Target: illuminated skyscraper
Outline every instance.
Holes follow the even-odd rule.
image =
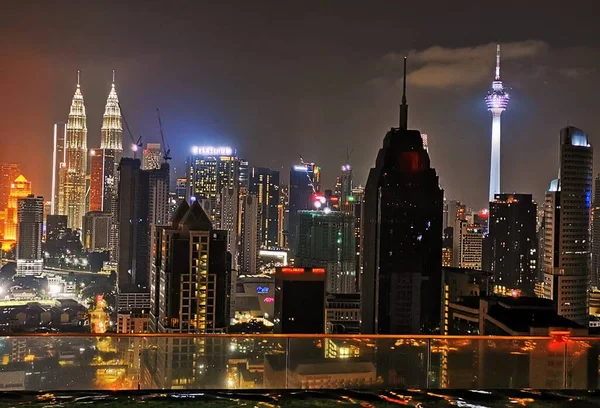
[[[374,167],[370,171],[364,194],[363,227],[363,273],[361,287],[361,332],[380,334],[430,332],[440,328],[443,195],[436,172],[432,167],[419,130],[408,130],[407,123],[408,106],[404,92],[400,109],[400,127],[390,129],[385,137]]]
[[[161,149],[161,145],[158,143],[148,143],[143,151],[142,169],[147,170],[160,169],[162,162],[163,155]]]
[[[278,246],[278,215],[279,193],[279,172],[275,170],[271,170],[267,168],[252,168],[250,180],[250,193],[255,194],[259,205],[259,214],[262,237],[259,242],[259,246],[270,248]]]
[[[67,215],[69,228],[76,229],[82,229],[82,222],[86,207],[86,184],[87,162],[88,151],[87,150],[87,132],[86,117],[84,101],[80,86],[79,75],[78,71],[77,87],[73,97],[67,124],[67,133],[66,140],[64,176],[60,176],[59,203],[59,210],[63,213],[60,215]]]
[[[220,213],[221,207],[221,194],[224,188],[233,188],[240,183],[240,160],[237,156],[234,150],[229,147],[194,146],[192,149],[192,154],[188,161],[188,173],[187,177],[188,187],[188,199],[192,201],[199,200],[204,201],[203,205],[205,210],[208,208],[209,216],[216,227],[220,227],[221,223],[221,217]]]
[[[52,188],[51,205],[51,215],[60,213],[58,208],[59,202],[61,169],[66,165],[66,147],[67,127],[66,123],[54,123],[53,152]]]
[[[306,163],[301,159],[301,163],[292,167],[290,171],[289,200],[288,242],[289,248],[292,253],[296,252],[298,225],[298,211],[303,210],[313,210],[313,194],[320,191],[320,167],[314,163]]]
[[[590,275],[590,236],[589,231],[591,202],[593,151],[586,133],[577,128],[570,126],[560,130],[560,149],[559,178],[552,182],[546,194],[544,221],[544,297],[554,301],[558,314],[587,327],[588,317],[588,290]]]
[[[90,181],[88,199],[88,208],[90,212],[101,212],[103,208],[103,201],[104,193],[103,189],[104,171],[104,149],[98,148],[90,148]]]
[[[18,235],[17,233],[18,219],[18,200],[27,197],[31,194],[31,184],[23,175],[19,175],[11,184],[7,207],[5,211],[4,237],[3,239],[2,246],[4,250],[9,249],[12,245],[16,243]]]
[[[101,130],[101,149],[113,149],[122,152],[123,136],[122,121],[118,98],[115,87],[115,73],[113,69],[113,73],[111,89],[108,96],[103,117],[103,122]]]
[[[0,164],[0,244],[4,239],[4,232],[7,213],[6,215],[12,185],[14,181],[20,174],[20,169],[18,164]]]
[[[500,44],[497,45],[496,66],[495,79],[492,85],[492,89],[487,93],[486,102],[488,109],[492,114],[492,142],[491,153],[490,178],[489,201],[493,201],[495,194],[501,193],[500,186],[500,162],[501,140],[501,114],[507,108],[509,101],[509,95],[504,89],[503,84],[500,78]]]

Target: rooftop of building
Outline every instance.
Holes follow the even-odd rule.
[[[492,273],[486,271],[466,268],[452,267],[444,267],[441,269],[445,272],[448,272],[453,273],[476,277],[491,277]]]
[[[515,332],[522,333],[529,333],[531,328],[560,328],[579,329],[584,327],[564,317],[558,315],[552,306],[552,302],[546,299],[522,297],[520,298],[504,298],[496,303],[489,306],[487,315],[503,324]]]

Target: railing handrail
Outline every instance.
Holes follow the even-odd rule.
[[[470,335],[422,335],[418,334],[410,335],[400,335],[387,334],[383,335],[367,334],[257,334],[207,333],[149,333],[145,334],[111,333],[96,334],[92,333],[12,333],[10,334],[0,334],[0,338],[21,337],[38,337],[42,338],[61,337],[74,337],[95,338],[99,337],[130,338],[132,337],[147,338],[163,337],[170,338],[259,338],[266,339],[271,338],[275,339],[279,338],[288,339],[325,339],[329,338],[348,339],[380,339],[433,340],[437,339],[444,340],[536,340],[552,340],[553,336],[514,336]],[[584,337],[579,336],[575,337],[569,337],[570,340],[577,341],[600,341],[600,336],[594,336]]]

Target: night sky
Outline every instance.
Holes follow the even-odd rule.
[[[551,180],[557,176],[558,129],[570,123],[589,133],[592,145],[600,150],[600,34],[595,1],[442,2],[376,1],[188,1],[7,1],[0,13],[0,138],[0,162],[19,162],[35,193],[49,196],[53,122],[66,120],[79,68],[88,121],[88,148],[99,145],[101,120],[110,85],[112,68],[116,70],[117,91],[131,129],[148,143],[160,140],[155,108],[160,108],[167,138],[181,177],[183,160],[193,144],[231,145],[253,165],[280,169],[284,181],[300,156],[323,165],[325,187],[331,188],[349,149],[357,183],[364,184],[387,129],[398,124],[402,56],[409,55],[409,127],[428,134],[432,166],[436,168],[447,198],[458,199],[477,208],[485,206],[488,194],[491,118],[483,99],[493,80],[495,41],[503,46],[502,78],[512,97],[502,124],[502,190],[534,193],[538,201]]]

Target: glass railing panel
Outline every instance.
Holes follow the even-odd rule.
[[[417,388],[426,386],[427,358],[427,340],[388,338],[336,337],[289,338],[288,374],[285,388],[304,389],[348,388],[355,389],[384,388]]]
[[[0,336],[0,391],[38,390],[150,390],[219,389],[240,390],[263,389],[323,389],[327,388],[370,389],[524,389],[598,389],[600,339],[590,338],[546,337],[466,337],[310,336],[243,335],[185,336],[45,336]]]
[[[148,337],[148,346],[142,351],[143,359],[140,388],[145,389],[246,389],[279,388],[276,382],[285,377],[285,361],[287,354],[287,339],[278,337],[231,336],[214,336],[210,337]],[[283,372],[279,369],[283,360]]]
[[[600,387],[599,378],[600,338],[565,338],[566,348],[566,361],[565,368],[566,372],[564,388],[573,389],[588,389],[595,390]]]
[[[430,382],[430,387],[461,389],[467,388],[484,389],[514,389],[531,388],[544,389],[548,388],[555,389],[563,388],[564,377],[565,343],[547,338],[529,338],[491,337],[486,339],[468,338],[440,338],[431,340],[432,368],[434,380]]]

